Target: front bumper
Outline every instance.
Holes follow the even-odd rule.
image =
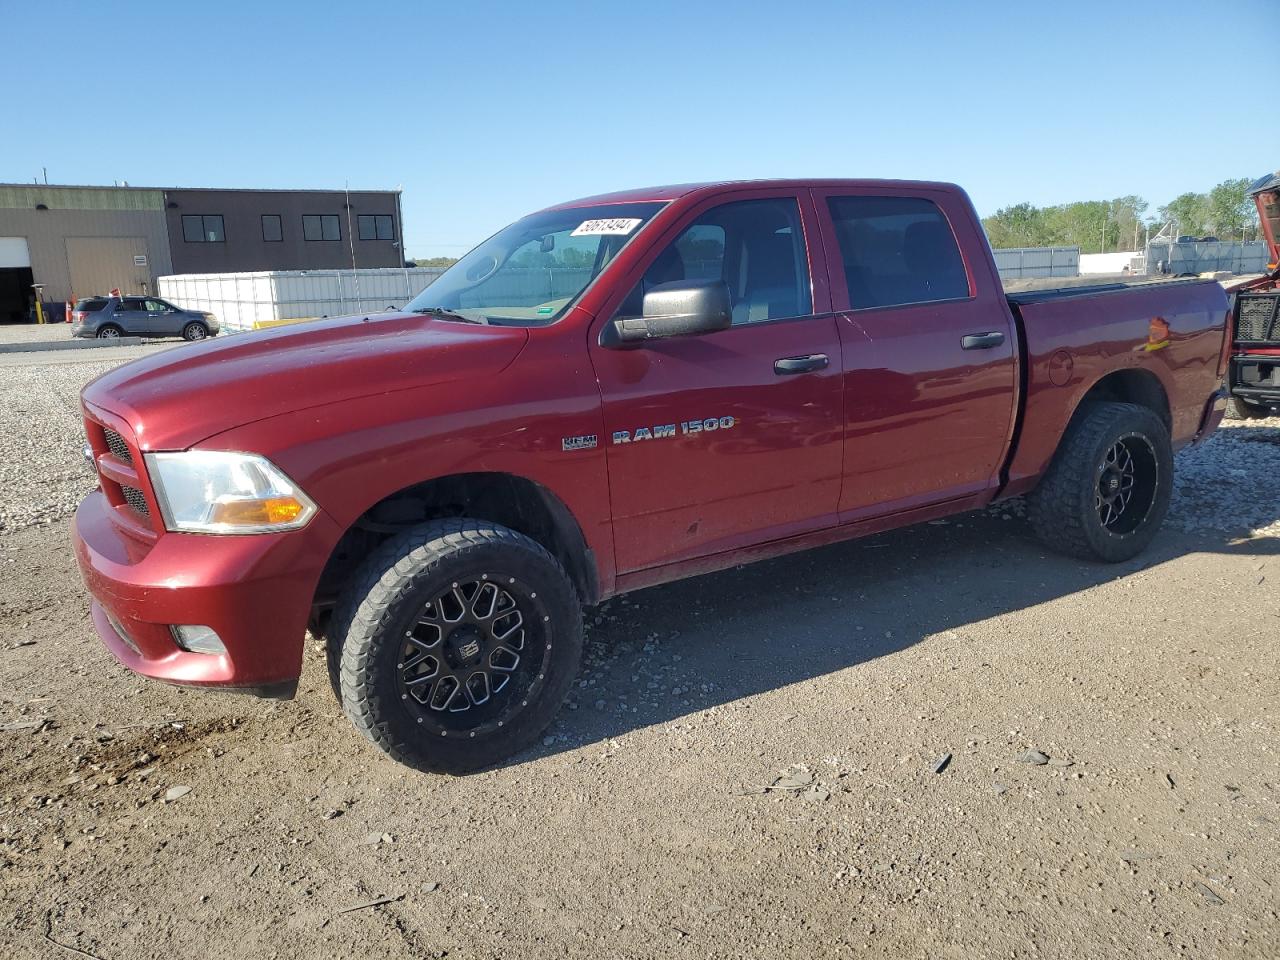
[[[217,536],[166,533],[147,545],[126,534],[112,519],[113,509],[99,490],[82,501],[74,520],[74,546],[81,573],[92,597],[92,618],[100,640],[121,663],[140,675],[173,683],[240,690],[276,697],[292,697],[300,672],[304,636],[314,594],[326,558],[340,531],[322,511],[302,530],[277,535]],[[185,651],[176,644],[169,627],[180,624],[206,625],[216,631],[227,651],[215,656]]]

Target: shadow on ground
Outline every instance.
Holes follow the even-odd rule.
[[[582,674],[544,745],[514,757],[510,764],[519,764],[831,673],[894,653],[931,636],[1079,592],[1194,552],[1266,556],[1280,555],[1280,540],[1182,533],[1166,528],[1144,555],[1119,565],[1084,563],[1052,554],[1035,541],[1018,518],[997,508],[639,591],[587,612],[588,634]]]

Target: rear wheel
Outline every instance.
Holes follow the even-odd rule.
[[[1263,419],[1276,415],[1269,408],[1255,405],[1231,395],[1226,402],[1225,415],[1228,419],[1240,420]]]
[[[575,589],[559,563],[538,543],[510,529],[481,521],[463,519],[431,522],[386,541],[362,566],[338,608],[331,629],[332,641],[340,648],[338,685],[345,713],[367,738],[393,758],[421,770],[460,773],[490,765],[531,744],[550,724],[577,673],[582,647],[581,611]]]
[[[1036,489],[1028,497],[1029,519],[1039,538],[1050,548],[1083,559],[1117,562],[1131,558],[1149,545],[1164,519],[1171,495],[1173,464],[1169,432],[1159,417],[1148,408],[1133,404],[1108,402],[1091,405],[1073,420],[1049,468]]]
[[[208,335],[208,330],[205,325],[197,321],[192,321],[183,327],[182,336],[185,341],[199,341],[205,339]]]
[[[100,339],[120,339],[122,332],[119,327],[112,325],[106,325],[99,329],[96,336]]]

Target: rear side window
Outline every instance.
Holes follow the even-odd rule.
[[[841,254],[851,309],[861,309],[967,298],[971,294],[959,247],[944,214],[933,202],[920,198],[870,197],[831,197],[828,202]]]
[[[74,308],[76,311],[87,312],[95,312],[100,311],[107,305],[108,301],[103,298],[92,298],[81,300],[76,302]]]

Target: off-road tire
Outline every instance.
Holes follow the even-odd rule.
[[[1251,404],[1234,396],[1230,396],[1226,401],[1225,418],[1235,420],[1242,420],[1265,419],[1277,415],[1268,408]]]
[[[103,339],[118,339],[122,336],[123,332],[120,327],[112,324],[108,324],[100,328],[96,334],[96,338]]]
[[[1149,546],[1164,519],[1172,492],[1173,462],[1169,430],[1156,414],[1144,406],[1128,403],[1109,402],[1093,404],[1079,412],[1072,421],[1044,477],[1028,497],[1028,513],[1031,526],[1040,540],[1053,550],[1082,559],[1117,563],[1131,558]],[[1105,466],[1104,459],[1115,444],[1127,437],[1144,439],[1149,444],[1156,471],[1150,504],[1134,530],[1121,534],[1110,531],[1100,516],[1095,497]]]
[[[551,723],[578,672],[583,643],[581,605],[573,584],[557,560],[536,541],[500,525],[466,518],[434,521],[395,536],[382,544],[365,560],[339,602],[328,632],[339,666],[339,688],[343,709],[359,731],[390,757],[422,771],[458,774],[493,765],[532,743]],[[547,646],[534,651],[540,657],[537,684],[521,707],[496,730],[427,736],[421,721],[423,711],[406,697],[400,680],[406,628],[412,629],[425,602],[459,582],[483,576],[522,586],[521,612]]]
[[[208,327],[204,324],[198,321],[191,321],[185,325],[182,331],[182,338],[189,342],[197,342],[206,339],[209,334]]]

